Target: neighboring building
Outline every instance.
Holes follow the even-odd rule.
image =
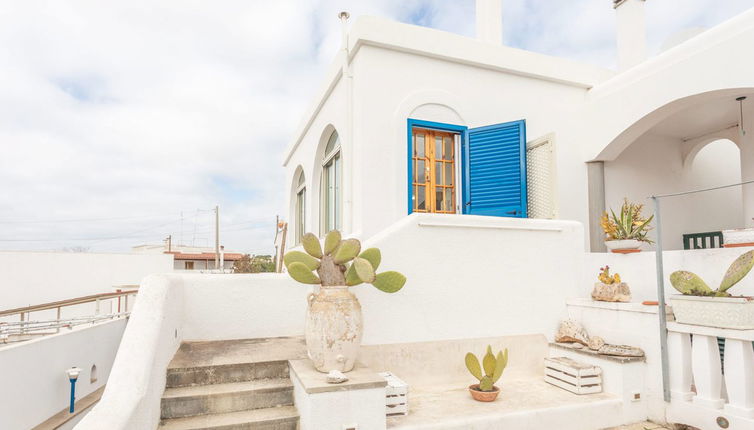
[[[289,247],[297,244],[304,230],[323,234],[334,228],[368,239],[413,212],[422,212],[577,220],[589,227],[587,239],[593,251],[604,250],[598,219],[605,209],[618,207],[624,198],[645,203],[648,196],[733,183],[754,178],[754,59],[741,53],[754,50],[754,12],[749,11],[647,59],[643,0],[616,1],[619,72],[501,45],[502,35],[499,2],[483,2],[494,9],[477,8],[478,39],[372,17],[359,17],[352,26],[320,92],[284,158],[290,226]],[[749,186],[665,202],[663,241],[668,248],[680,249],[683,234],[753,226],[754,188]],[[740,105],[736,98],[748,96]]]
[[[215,270],[215,250],[211,247],[200,247],[181,245],[171,245],[167,244],[161,245],[141,245],[132,247],[132,251],[138,253],[157,253],[172,254],[174,259],[174,270]],[[219,258],[221,262],[220,266],[224,270],[231,270],[235,261],[240,260],[244,254],[237,252],[228,252],[221,246]]]

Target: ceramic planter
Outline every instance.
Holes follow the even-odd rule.
[[[680,295],[671,295],[670,300],[675,318],[678,323],[729,329],[740,329],[745,330],[754,329],[754,300],[749,297],[707,297]]]
[[[479,384],[473,384],[468,387],[472,397],[476,400],[482,402],[491,402],[495,400],[499,394],[500,390],[497,386],[493,386],[493,391],[486,392],[479,390]]]
[[[309,356],[318,371],[327,373],[333,370],[347,372],[353,369],[361,342],[363,330],[363,324],[361,307],[359,302],[346,286],[321,286],[318,292],[310,294],[305,333],[305,337]]]
[[[638,240],[628,239],[630,240],[617,240],[605,241],[605,244],[608,249],[613,252],[623,252],[627,251],[632,252],[639,252],[642,242]]]

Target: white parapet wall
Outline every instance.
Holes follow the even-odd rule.
[[[106,384],[113,365],[118,346],[126,326],[126,318],[111,321],[69,331],[65,330],[60,333],[12,345],[0,347],[0,368],[3,372],[3,387],[0,391],[0,427],[4,430],[27,430],[39,424],[69,406],[70,385],[66,372],[70,367],[80,367],[82,371],[76,383],[76,399],[81,399]],[[96,380],[92,380],[93,366],[97,366],[95,372]]]
[[[115,286],[126,285],[138,285],[142,279],[151,274],[173,272],[173,256],[164,254],[119,254],[95,253],[0,251],[0,271],[3,275],[3,288],[0,297],[0,310],[26,306],[113,291]],[[78,312],[74,309],[63,309],[63,317],[91,314],[94,308],[93,304]],[[48,313],[32,314],[34,318],[45,316],[55,317],[54,310]]]
[[[628,284],[631,290],[633,302],[652,301],[657,300],[656,258],[655,252],[640,252],[629,254],[603,253],[588,253],[585,258],[584,277],[580,286],[580,294],[576,297],[589,297],[598,275],[599,268],[609,264],[611,273],[619,273],[622,280]],[[739,247],[735,248],[719,248],[692,250],[676,250],[663,252],[663,260],[666,298],[673,294],[678,294],[669,281],[670,274],[677,270],[686,270],[697,274],[713,289],[717,288],[730,264],[740,255],[754,248],[750,247]],[[754,276],[748,276],[730,290],[731,294],[754,296]]]
[[[405,274],[408,280],[404,288],[396,294],[386,294],[366,284],[353,289],[361,302],[365,321],[364,344],[385,344],[526,334],[554,335],[558,322],[565,314],[565,300],[579,295],[584,248],[583,225],[573,221],[527,219],[454,215],[412,214],[366,242],[365,246],[375,246],[381,249],[383,257],[380,270],[396,270]]]

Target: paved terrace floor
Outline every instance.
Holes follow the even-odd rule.
[[[587,395],[576,395],[546,383],[542,380],[530,378],[523,378],[516,380],[506,380],[500,384],[502,391],[497,400],[492,403],[477,402],[471,398],[467,388],[455,386],[411,387],[409,398],[409,414],[405,416],[393,416],[388,418],[388,428],[395,430],[439,429],[448,430],[488,430],[504,428],[514,428],[522,430],[530,430],[549,428],[582,430],[586,428],[606,428],[620,423],[621,407],[621,400],[614,395],[603,393]]]

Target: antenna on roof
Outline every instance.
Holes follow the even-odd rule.
[[[350,17],[350,13],[346,11],[342,11],[337,15],[341,22],[342,40],[342,49],[347,51],[348,47],[347,42],[348,44],[347,33],[348,35],[347,26],[347,22]]]

